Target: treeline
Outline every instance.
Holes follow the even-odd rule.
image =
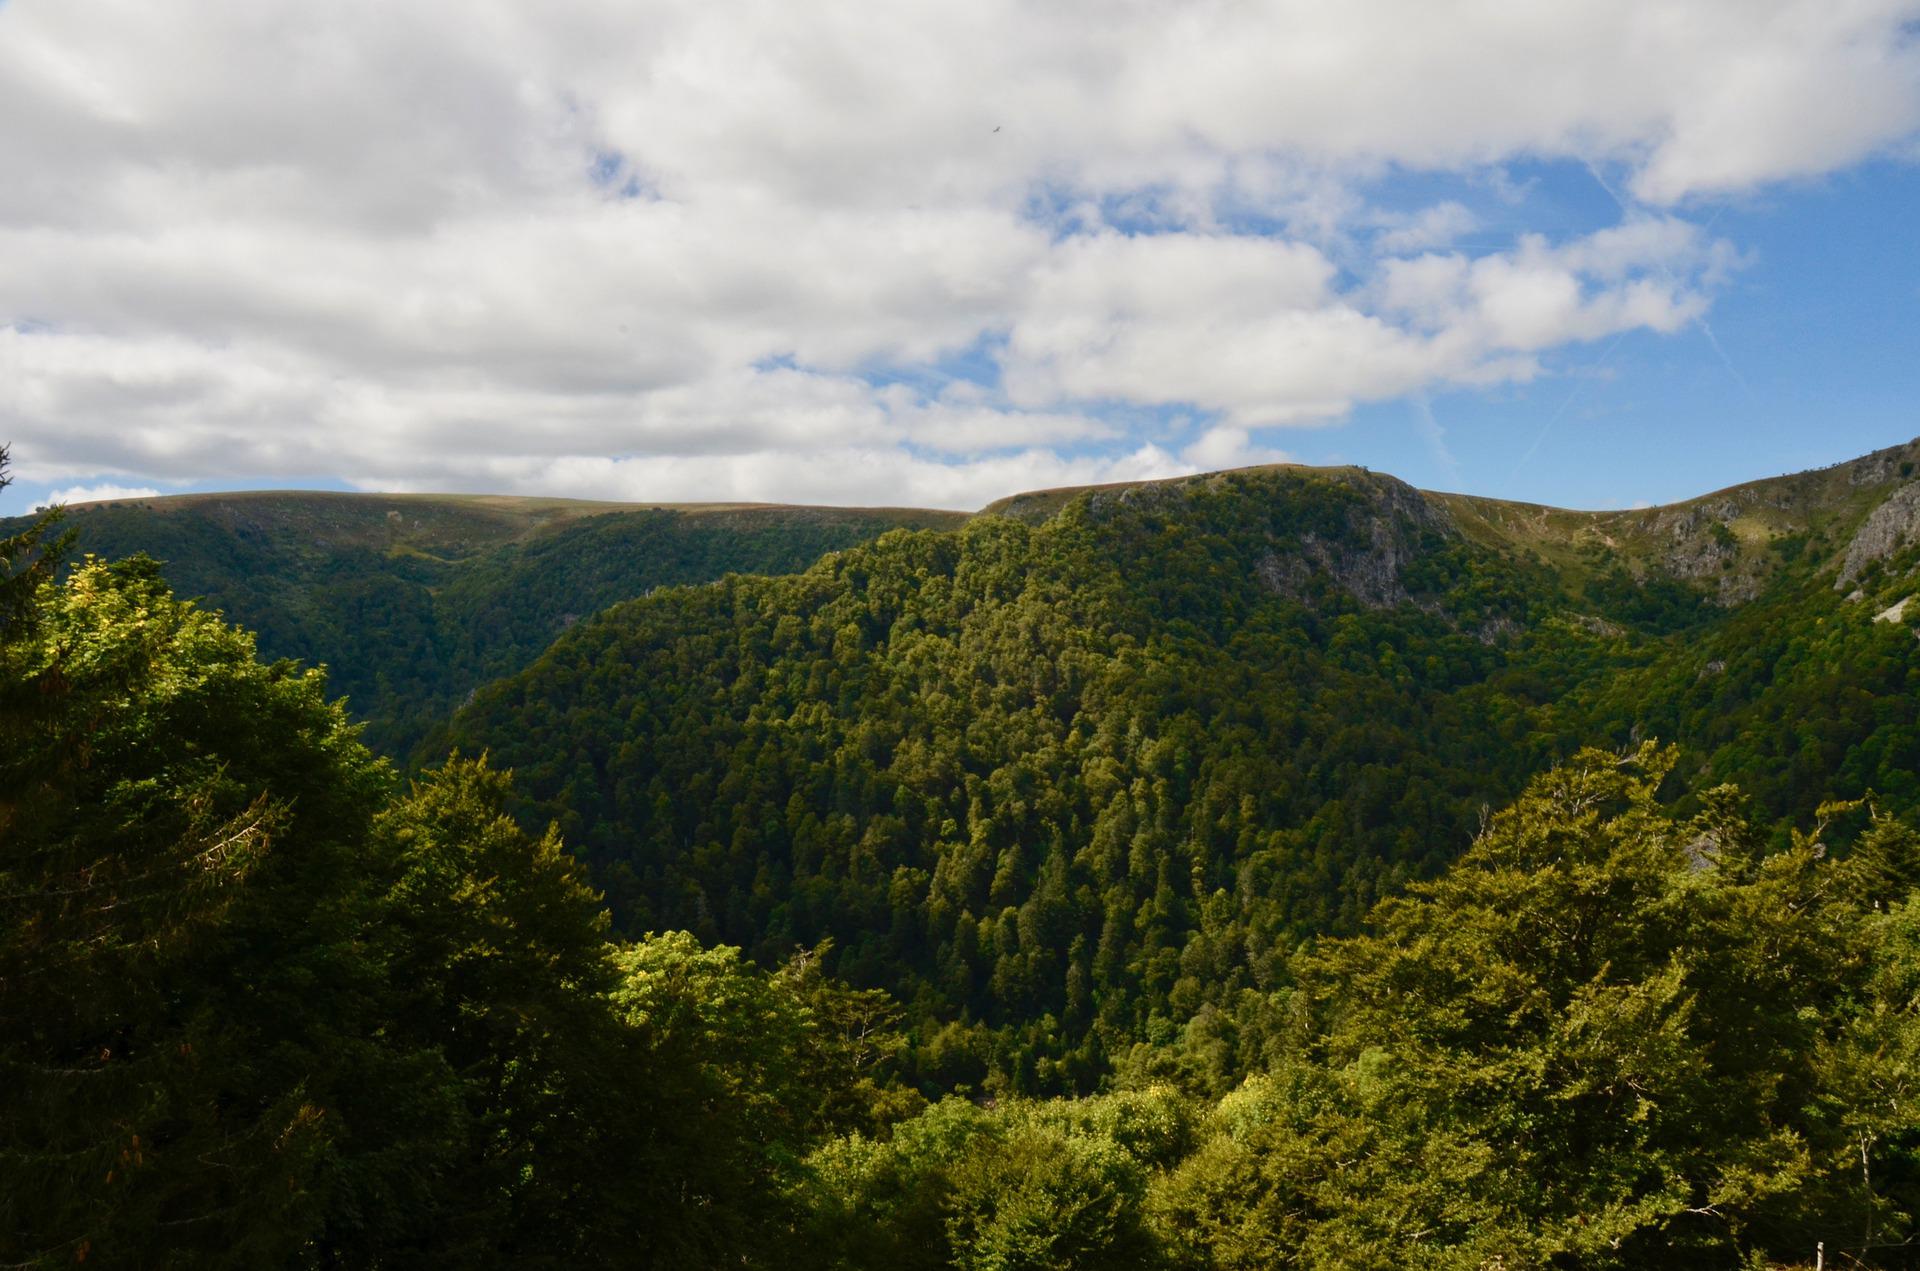
[[[84,563],[57,583],[32,534],[0,546],[0,1259],[24,1266],[191,1267],[604,1266],[823,1268],[1740,1267],[1830,1258],[1903,1265],[1920,1208],[1920,834],[1869,804],[1832,804],[1779,842],[1728,787],[1695,791],[1676,812],[1670,750],[1581,751],[1472,831],[1472,846],[1447,871],[1372,906],[1356,934],[1277,951],[1269,980],[1131,1050],[1106,1093],[1080,1099],[944,1098],[909,1061],[931,1039],[885,996],[828,977],[833,948],[788,949],[771,972],[683,932],[621,942],[555,834],[529,835],[507,816],[508,779],[484,760],[455,758],[404,787],[360,745],[317,674],[256,659],[251,638],[168,594],[148,562]]]

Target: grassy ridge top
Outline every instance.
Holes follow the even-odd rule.
[[[906,508],[838,508],[759,503],[650,503],[486,494],[371,493],[281,490],[181,494],[74,504],[67,510],[83,530],[136,530],[143,516],[198,520],[239,533],[307,539],[320,548],[345,547],[389,548],[400,544],[456,558],[527,540],[586,518],[668,512],[717,525],[831,524],[849,521],[876,521],[917,528],[946,528],[966,520],[965,513]]]
[[[1417,491],[1428,503],[1445,512],[1464,536],[1481,546],[1527,557],[1551,567],[1575,590],[1617,566],[1638,581],[1661,575],[1707,586],[1723,604],[1751,600],[1778,572],[1780,565],[1807,546],[1843,547],[1886,497],[1920,470],[1920,438],[1829,467],[1746,482],[1671,504],[1623,510],[1583,510],[1451,492]],[[1396,478],[1361,467],[1276,464],[1158,480],[1037,490],[994,501],[980,512],[1036,523],[1049,519],[1083,496],[1098,504],[1147,493],[1170,494],[1216,484],[1227,477],[1263,479],[1306,474],[1364,490],[1411,490]]]
[[[81,550],[114,559],[141,550],[163,561],[169,584],[259,633],[263,652],[327,665],[380,746],[404,754],[478,686],[518,670],[573,624],[659,587],[710,582],[728,573],[785,574],[895,529],[952,530],[982,520],[1011,520],[1036,528],[1077,507],[1096,520],[1147,513],[1153,525],[1184,524],[1224,497],[1281,519],[1302,482],[1341,492],[1382,526],[1401,515],[1522,567],[1564,607],[1666,632],[1699,625],[1709,614],[1754,602],[1783,577],[1817,570],[1849,580],[1920,533],[1920,487],[1911,487],[1920,441],[1819,470],[1747,483],[1660,508],[1582,511],[1451,493],[1424,492],[1367,468],[1276,465],[1152,481],[1034,491],[993,502],[977,513],[905,508],[840,508],[747,503],[635,503],[479,494],[394,494],[294,491],[188,494],[74,505],[68,512]],[[1280,536],[1279,556],[1255,564],[1278,578],[1300,568],[1278,557],[1327,551],[1304,522]],[[1342,559],[1362,575],[1393,562],[1390,551],[1376,562],[1365,552]],[[1171,548],[1147,528],[1147,558]]]
[[[832,523],[854,518],[909,528],[951,529],[976,516],[1003,516],[1032,523],[1047,520],[1082,495],[1123,497],[1130,491],[1171,490],[1228,476],[1307,474],[1345,483],[1404,485],[1398,479],[1360,467],[1275,464],[1154,480],[1038,489],[995,500],[975,513],[912,507],[841,507],[749,502],[629,502],[498,494],[374,493],[281,490],[180,494],[69,505],[69,514],[87,519],[135,512],[202,518],[240,530],[305,532],[317,536],[322,545],[385,546],[400,542],[461,552],[519,541],[583,518],[628,513],[664,512],[741,525]],[[1790,535],[1850,530],[1920,462],[1920,438],[1829,467],[1746,482],[1672,504],[1622,510],[1583,510],[1459,493],[1421,490],[1421,495],[1450,514],[1468,537],[1484,545],[1535,552],[1554,565],[1585,571],[1601,553],[1640,565],[1670,561],[1673,544],[1712,522],[1726,526],[1743,554]]]

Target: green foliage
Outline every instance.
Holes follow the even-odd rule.
[[[516,765],[532,816],[555,818],[587,858],[625,930],[680,928],[774,966],[794,946],[830,941],[833,974],[895,995],[919,1044],[904,1059],[929,1094],[962,1086],[1004,1095],[1090,1091],[1116,1072],[1218,1094],[1269,1060],[1284,1023],[1272,1014],[1291,950],[1316,933],[1353,931],[1374,901],[1439,872],[1470,843],[1484,809],[1514,797],[1528,777],[1590,743],[1671,737],[1686,781],[1700,788],[1739,783],[1769,826],[1811,816],[1825,797],[1876,795],[1887,812],[1920,810],[1920,674],[1905,627],[1866,620],[1901,584],[1854,606],[1841,601],[1808,553],[1767,553],[1773,572],[1755,600],[1727,609],[1720,592],[1601,548],[1576,593],[1566,573],[1444,531],[1391,483],[1362,475],[1267,471],[1067,498],[1037,524],[981,516],[956,533],[895,533],[789,578],[735,577],[622,606],[563,638],[526,672],[485,689],[454,726],[462,745],[489,746]],[[1701,543],[1739,557],[1742,540],[1713,519]]]
[[[1920,926],[1911,899],[1883,900],[1910,872],[1920,833],[1880,815],[1845,859],[1827,849],[1824,825],[1771,850],[1728,788],[1701,792],[1685,815],[1657,798],[1676,755],[1647,745],[1623,754],[1587,750],[1529,785],[1446,874],[1376,906],[1362,934],[1321,941],[1294,959],[1276,1060],[1203,1111],[1166,1086],[1083,1099],[979,1107],[949,1099],[882,1136],[850,1135],[817,1149],[799,1186],[810,1264],[826,1267],[1166,1267],[1224,1269],[1396,1266],[1546,1268],[1779,1266],[1824,1245],[1830,1258],[1902,1265],[1920,1195]]]
[[[1899,1044],[1859,1035],[1854,1006],[1878,938],[1861,867],[1834,863],[1813,836],[1767,854],[1722,792],[1695,818],[1673,818],[1654,798],[1674,755],[1644,747],[1625,757],[1590,751],[1533,784],[1447,875],[1379,905],[1365,935],[1321,943],[1297,968],[1323,1022],[1297,1060],[1222,1102],[1211,1141],[1170,1177],[1158,1200],[1163,1221],[1190,1265],[1736,1266],[1861,1232],[1857,1253],[1878,1233],[1906,1231],[1913,1198],[1904,1156],[1879,1142],[1856,1108],[1910,1126],[1916,1113]],[[1875,1013],[1904,1045],[1905,1015]],[[1882,1097],[1860,1102],[1844,1085],[1880,1085]],[[1863,1167],[1881,1183],[1853,1185]]]
[[[622,946],[612,955],[618,979],[608,998],[613,1016],[630,1032],[639,1051],[636,1077],[658,1086],[660,1106],[675,1110],[671,1120],[653,1131],[672,1142],[669,1195],[658,1199],[676,1215],[675,1223],[655,1222],[647,1247],[663,1265],[709,1265],[766,1257],[777,1263],[796,1220],[790,1195],[800,1182],[805,1154],[832,1133],[857,1128],[876,1132],[917,1107],[918,1098],[896,1086],[886,1068],[905,1042],[891,1027],[896,1012],[882,995],[853,989],[822,976],[817,959],[803,955],[771,975],[742,960],[736,948],[704,948],[687,933],[677,931]]]
[[[1876,795],[1883,808],[1904,813],[1920,807],[1920,670],[1914,637],[1906,624],[1872,621],[1873,614],[1906,593],[1898,580],[1858,602],[1841,600],[1826,576],[1789,574],[1765,595],[1720,617],[1713,626],[1660,649],[1657,656],[1608,678],[1588,680],[1562,706],[1567,715],[1589,721],[1590,737],[1626,738],[1630,733],[1671,738],[1682,745],[1682,772],[1700,789],[1733,782],[1754,800],[1757,813],[1768,823],[1810,817],[1824,799]],[[1913,554],[1908,553],[1895,577],[1903,577]]]
[[[1716,886],[1721,862],[1743,872],[1747,864],[1740,826],[1678,826],[1660,813],[1653,794],[1672,761],[1643,749],[1630,764],[1593,751],[1542,781],[1492,825],[1454,871],[1376,912],[1377,933],[1328,945],[1303,970],[1336,1003],[1326,1050],[1331,1066],[1376,1065],[1401,1115],[1477,1144],[1487,1159],[1466,1188],[1511,1211],[1516,1257],[1597,1256],[1645,1231],[1692,1259],[1739,1236],[1775,1187],[1793,1187],[1807,1171],[1806,1056],[1846,945],[1826,915],[1808,851],[1772,858],[1748,883]]]
[[[842,1271],[873,1267],[899,1268],[903,1271],[933,1271],[951,1266],[953,1251],[948,1240],[947,1217],[952,1171],[977,1139],[995,1133],[994,1116],[961,1099],[950,1098],[933,1105],[915,1119],[899,1123],[884,1139],[855,1134],[827,1142],[810,1155],[796,1185],[795,1207],[802,1221],[794,1265]]]
[[[957,533],[894,533],[788,578],[735,577],[625,605],[567,635],[527,673],[484,691],[456,727],[460,744],[487,746],[516,766],[536,816],[553,816],[592,864],[626,929],[681,928],[774,965],[793,947],[831,939],[830,970],[852,983],[891,991],[929,1047],[915,1056],[933,1089],[954,1080],[1023,1095],[1092,1089],[1137,1042],[1159,1043],[1204,1009],[1223,1017],[1276,986],[1291,948],[1312,932],[1352,927],[1376,898],[1441,868],[1469,838],[1480,806],[1507,796],[1561,745],[1556,698],[1622,662],[1610,645],[1574,625],[1537,621],[1552,597],[1540,579],[1442,535],[1378,484],[1284,472],[1241,475],[1101,500],[1082,498],[1040,526],[983,517]],[[1227,1087],[1262,1043],[1245,1033],[1197,1079]],[[1385,603],[1396,588],[1417,603]]]
[[[672,1075],[671,1101],[700,1136],[686,1144],[678,1177],[680,1232],[660,1250],[665,1265],[719,1265],[741,1249],[766,1249],[776,1242],[785,1215],[769,1199],[790,1182],[805,1144],[805,1131],[818,1097],[799,1058],[807,1023],[797,1003],[730,948],[704,949],[684,933],[674,933],[628,945],[615,958],[621,978],[611,1002],[620,1018],[643,1037],[648,1061]]]
[[[1704,590],[1681,580],[1660,576],[1634,578],[1623,566],[1615,565],[1611,570],[1588,581],[1584,589],[1585,599],[1599,612],[1643,630],[1664,634],[1686,630],[1710,622],[1718,615]]]
[[[809,1221],[804,1246],[819,1267],[954,1267],[977,1271],[1064,1271],[1068,1269],[1159,1266],[1158,1243],[1147,1225],[1146,1190],[1152,1170],[1175,1162],[1189,1146],[1192,1116],[1183,1098],[1163,1089],[1074,1101],[1008,1103],[989,1110],[950,1098],[893,1127],[889,1137],[877,1139],[857,1134],[827,1143],[809,1158],[800,1199]]]
[[[12,532],[0,536],[0,633],[4,633],[31,616],[35,592],[71,546],[71,533],[56,536],[53,532],[60,519],[60,511],[54,510],[12,527]],[[11,448],[0,444],[0,492],[13,483],[8,474]]]
[[[1070,1268],[1108,1267],[1117,1269],[1149,1265],[1153,1248],[1141,1218],[1146,1180],[1139,1163],[1113,1144],[1040,1124],[1012,1128],[1004,1137],[982,1136],[954,1166],[946,1232],[954,1250],[953,1266],[964,1271],[1065,1271]]]
[[[607,914],[554,833],[531,837],[505,814],[510,782],[484,760],[454,758],[397,795],[316,672],[256,660],[251,638],[168,593],[151,562],[85,561],[58,584],[42,570],[19,620],[0,633],[0,1257],[12,1264],[189,1267],[461,1265],[465,1267],[769,1265],[793,1221],[785,1190],[805,1151],[843,1122],[878,1127],[913,1104],[890,1080],[892,1007],[801,964],[775,977],[677,936],[622,950],[606,944]]]
[[[374,1025],[359,996],[372,974],[354,943],[369,912],[353,883],[353,847],[365,833],[385,778],[311,674],[255,662],[250,639],[167,595],[147,561],[109,568],[89,560],[60,587],[41,579],[31,622],[9,627],[0,656],[0,996],[0,1055],[8,1113],[0,1118],[0,1248],[16,1260],[129,1259],[137,1249],[146,1265],[257,1265],[285,1262],[313,1227],[335,1183],[340,1112],[353,1089],[388,1080],[409,1058],[355,1043]],[[372,1188],[398,1184],[371,1161]]]
[[[830,940],[812,949],[797,951],[779,970],[774,984],[802,1010],[805,1025],[799,1037],[799,1060],[811,1075],[812,1128],[817,1131],[864,1130],[871,1133],[921,1110],[926,1100],[900,1082],[909,1040],[900,1029],[903,1013],[893,998],[881,989],[858,989],[827,975],[824,968],[831,952]]]
[[[1719,592],[1595,567],[1575,597],[1551,570],[1454,536],[1377,478],[1274,472],[1071,498],[1042,523],[982,517],[957,534],[895,533],[788,578],[731,577],[621,606],[478,700],[459,732],[520,765],[529,799],[487,758],[452,758],[398,790],[314,672],[256,659],[252,638],[168,593],[152,560],[82,561],[56,582],[50,521],[0,543],[0,1260],[26,1266],[710,1266],[831,1268],[1746,1267],[1829,1259],[1901,1266],[1920,1215],[1920,880],[1912,631],[1871,617],[1907,595],[1920,547],[1880,563],[1849,602],[1817,570],[1827,539],[1772,552],[1773,581],[1743,608],[1708,611]],[[397,666],[427,667],[454,584],[417,543],[331,597],[355,627],[414,612]],[[637,941],[622,944],[560,830],[582,844]],[[1747,538],[1704,532],[1741,587]],[[1619,744],[1656,728],[1678,745]]]
[[[768,508],[727,510],[622,509],[583,514],[575,507],[530,501],[281,494],[216,496],[85,507],[71,517],[80,547],[109,559],[144,553],[160,559],[172,588],[255,632],[265,655],[326,667],[332,687],[366,725],[365,740],[381,753],[427,761],[446,752],[432,743],[447,716],[478,686],[522,668],[560,633],[609,606],[663,586],[705,582],[731,572],[783,572],[802,568],[827,551],[870,539],[896,524],[938,522],[942,514]]]
[[[484,761],[453,758],[380,812],[372,828],[370,862],[382,871],[381,922],[374,947],[387,978],[386,1036],[433,1057],[447,1070],[440,1091],[457,1102],[458,1115],[446,1129],[435,1187],[406,1206],[412,1224],[405,1231],[335,1232],[341,1245],[372,1235],[365,1257],[400,1244],[422,1260],[470,1265],[603,1265],[654,1227],[650,1206],[672,1192],[668,1165],[646,1150],[664,1095],[644,1066],[645,1050],[616,1022],[606,1004],[617,978],[603,939],[607,916],[553,833],[532,839],[504,814],[509,779]],[[608,1084],[605,1073],[638,1068],[634,1080]]]

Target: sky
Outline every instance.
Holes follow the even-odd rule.
[[[731,500],[972,508],[1021,489],[1159,477],[1274,461],[1363,464],[1427,487],[1594,509],[1671,501],[1749,479],[1833,463],[1920,434],[1920,0],[1555,0],[888,0],[332,0],[0,0],[0,429],[16,478],[0,509],[156,492],[258,488],[478,491],[651,501]]]

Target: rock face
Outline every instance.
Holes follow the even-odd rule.
[[[1371,497],[1348,510],[1346,532],[1328,539],[1310,532],[1302,535],[1299,553],[1269,554],[1256,564],[1256,572],[1266,584],[1282,594],[1299,597],[1314,572],[1322,573],[1368,608],[1388,608],[1414,599],[1401,581],[1404,569],[1425,550],[1423,541],[1430,535],[1454,538],[1459,532],[1451,516],[1406,484],[1390,478],[1375,478],[1368,492]]]
[[[1894,479],[1903,466],[1910,466],[1912,443],[1906,445],[1886,448],[1861,457],[1846,464],[1849,485],[1854,487],[1884,483]]]
[[[1656,560],[1672,577],[1712,587],[1714,604],[1731,608],[1754,598],[1764,585],[1765,574],[1743,555],[1732,524],[1764,498],[1758,492],[1749,490],[1725,497],[1661,510],[1646,524],[1662,547]]]
[[[1670,542],[1662,558],[1669,570],[1677,577],[1694,581],[1717,578],[1737,557],[1737,543],[1727,527],[1742,511],[1730,498],[1715,502],[1694,504],[1665,511],[1652,520],[1651,529]]]
[[[1864,521],[1847,548],[1835,585],[1836,589],[1848,585],[1872,564],[1891,556],[1920,533],[1920,482],[1903,486],[1879,505]]]
[[[1591,634],[1605,638],[1619,638],[1627,633],[1626,628],[1617,623],[1595,615],[1574,614],[1571,618],[1575,625]]]
[[[1490,646],[1499,644],[1521,633],[1524,629],[1521,624],[1508,617],[1501,615],[1484,622],[1473,634],[1480,643]]]

